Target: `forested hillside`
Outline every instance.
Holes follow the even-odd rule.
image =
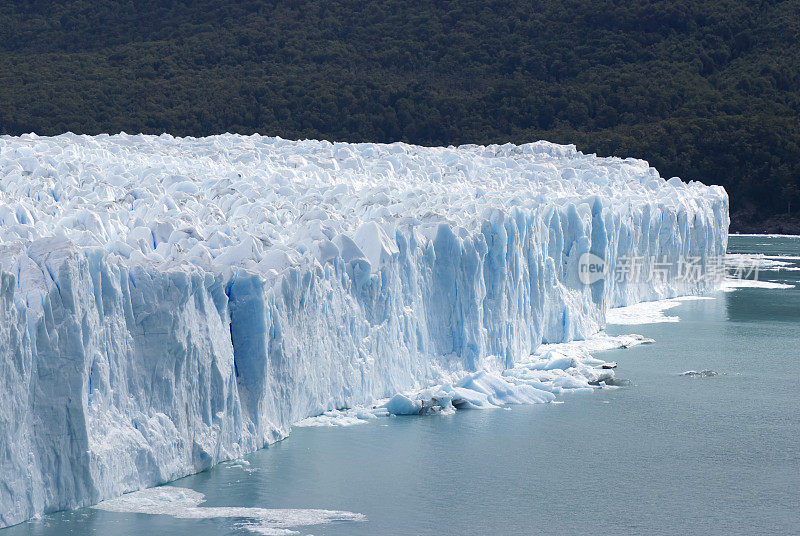
[[[59,2],[21,1],[0,3],[0,133],[137,132],[200,136],[224,131],[347,141],[405,141],[424,145],[534,141],[540,139],[576,144],[584,152],[646,158],[664,174],[724,185],[731,195],[735,230],[800,231],[799,221],[786,215],[800,209],[800,0],[749,2],[725,0],[644,1],[562,0],[510,3],[484,0],[399,1],[129,0],[71,0]]]

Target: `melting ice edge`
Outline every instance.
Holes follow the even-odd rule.
[[[228,135],[197,139],[122,135],[114,136],[0,137],[0,528],[45,512],[91,504],[178,478],[256,450],[289,434],[291,424],[335,409],[374,405],[380,399],[429,388],[483,390],[488,404],[502,384],[487,385],[499,377],[527,398],[550,399],[552,392],[535,383],[543,370],[564,371],[536,356],[539,346],[589,338],[604,326],[609,307],[709,291],[707,281],[666,280],[631,283],[602,280],[587,287],[577,278],[577,259],[586,251],[612,262],[623,255],[712,258],[724,254],[727,245],[728,199],[723,189],[661,178],[645,161],[587,156],[568,146],[549,144],[427,148],[398,144],[348,144]]]

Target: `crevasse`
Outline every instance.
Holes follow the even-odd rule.
[[[45,512],[81,506],[181,477],[253,451],[288,435],[292,423],[332,409],[350,407],[480,370],[503,371],[541,345],[584,338],[603,328],[608,307],[706,291],[714,282],[678,277],[677,260],[688,256],[704,263],[726,251],[729,201],[723,189],[661,178],[646,162],[584,155],[573,147],[548,144],[427,148],[406,145],[346,144],[226,135],[200,139],[118,135],[0,138],[0,528]],[[619,282],[612,276],[588,286],[578,281],[578,258],[589,251],[613,266],[620,257],[655,257],[672,265],[665,279]]]

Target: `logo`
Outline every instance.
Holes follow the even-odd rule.
[[[580,256],[578,263],[578,272],[579,280],[585,285],[590,285],[605,278],[607,272],[605,260],[591,253],[585,253]]]

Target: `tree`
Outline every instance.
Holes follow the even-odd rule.
[[[784,200],[787,204],[787,215],[791,217],[791,207],[793,202],[800,200],[800,189],[796,184],[790,183],[784,186],[782,190],[782,196]]]

